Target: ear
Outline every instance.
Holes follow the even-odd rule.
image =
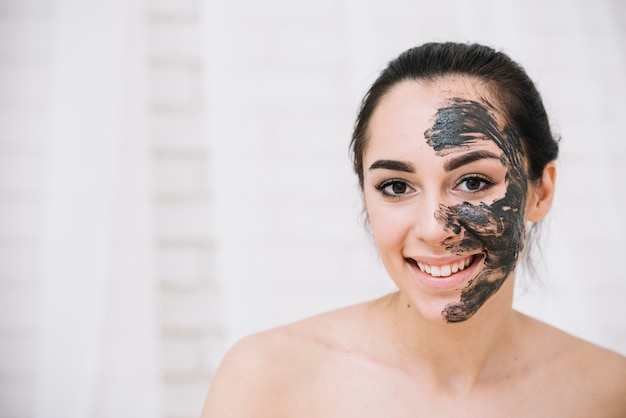
[[[527,220],[533,222],[538,222],[546,216],[552,205],[555,190],[556,172],[556,165],[554,162],[550,162],[545,167],[541,178],[535,184],[530,187],[529,194],[528,205],[526,213]]]

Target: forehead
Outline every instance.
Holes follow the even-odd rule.
[[[392,146],[394,142],[406,145],[412,143],[418,146],[425,143],[427,138],[436,129],[451,137],[462,134],[484,139],[492,139],[490,132],[504,125],[504,118],[500,112],[489,103],[487,90],[479,81],[460,76],[443,78],[429,81],[406,80],[395,85],[382,97],[371,118],[368,129],[369,144],[368,149]],[[492,141],[473,141],[475,146],[493,146]],[[492,129],[485,129],[484,126],[492,124]]]

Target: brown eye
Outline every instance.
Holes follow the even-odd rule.
[[[474,178],[470,179],[467,179],[465,183],[466,184],[466,188],[471,191],[475,191],[480,189],[482,183],[484,183],[484,182],[478,179]]]
[[[403,194],[406,192],[407,188],[406,184],[399,182],[395,182],[390,185],[393,194]]]
[[[485,178],[480,177],[476,176],[470,176],[464,178],[459,182],[455,188],[460,191],[466,193],[477,193],[483,191],[493,185],[493,182]]]
[[[411,186],[404,181],[400,180],[390,180],[382,183],[375,188],[380,191],[383,195],[388,197],[397,198],[401,197],[405,195],[411,194],[414,190]]]

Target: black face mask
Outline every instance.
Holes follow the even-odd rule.
[[[524,244],[525,235],[524,212],[526,202],[527,178],[524,168],[522,147],[518,133],[510,127],[499,130],[495,116],[495,109],[487,102],[482,103],[461,99],[451,99],[450,106],[439,109],[433,127],[424,133],[428,143],[435,151],[438,156],[444,156],[459,149],[481,141],[493,141],[503,151],[502,162],[507,169],[506,179],[507,187],[505,196],[489,205],[482,203],[476,205],[466,202],[452,206],[441,205],[434,216],[446,229],[456,234],[462,234],[462,239],[445,247],[449,251],[458,255],[475,253],[480,250],[484,255],[484,267],[472,281],[462,291],[459,302],[448,304],[441,314],[449,322],[460,322],[469,319],[501,286],[515,268]]]

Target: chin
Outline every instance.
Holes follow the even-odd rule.
[[[449,324],[453,323],[446,318],[445,311],[446,307],[460,303],[460,291],[455,295],[438,296],[412,295],[400,291],[401,295],[401,299],[404,303],[404,307],[408,308],[416,314],[418,318],[427,322],[435,324]],[[454,321],[458,322],[462,321]]]

